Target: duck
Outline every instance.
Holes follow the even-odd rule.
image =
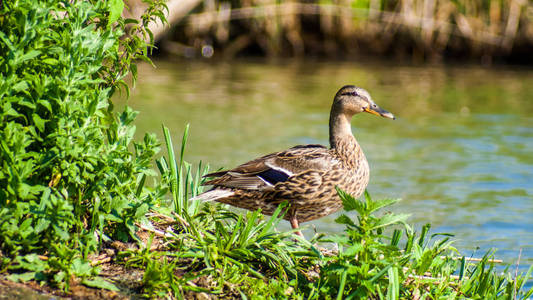
[[[329,148],[319,144],[298,145],[285,150],[265,155],[242,164],[232,169],[214,172],[204,175],[208,179],[202,185],[212,185],[211,189],[196,196],[193,200],[214,201],[253,211],[260,209],[264,215],[272,215],[283,201],[287,201],[289,205],[285,209],[283,218],[289,221],[296,234],[303,237],[298,224],[327,216],[342,208],[342,201],[336,190],[337,187],[357,198],[363,194],[368,184],[370,174],[369,165],[361,147],[352,133],[351,120],[354,115],[364,112],[395,120],[394,115],[378,106],[365,89],[352,85],[346,85],[339,89],[333,100],[329,120]]]

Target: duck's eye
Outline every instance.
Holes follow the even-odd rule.
[[[375,104],[373,104],[372,107],[376,108],[378,106]]]
[[[355,92],[351,92],[352,97],[353,96],[357,96],[357,93]]]

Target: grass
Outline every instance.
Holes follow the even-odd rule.
[[[165,216],[159,214],[151,220],[154,226],[163,221],[173,224],[155,238],[163,239],[164,246],[155,251],[150,250],[150,242],[139,250],[130,250],[122,253],[122,261],[126,266],[144,269],[143,292],[146,297],[188,298],[197,293],[203,293],[216,297],[249,298],[327,299],[528,299],[533,293],[533,289],[525,290],[526,281],[531,280],[532,266],[526,274],[518,274],[509,266],[502,272],[497,271],[493,252],[487,252],[479,262],[469,260],[454,248],[449,234],[431,234],[429,224],[416,231],[407,223],[408,215],[381,212],[400,200],[396,199],[373,200],[367,192],[361,201],[338,189],[346,212],[355,212],[356,218],[343,214],[335,220],[340,226],[344,226],[344,232],[333,235],[318,234],[308,241],[288,232],[279,232],[275,227],[282,219],[283,203],[271,218],[265,219],[260,211],[237,213],[225,205],[214,203],[193,203],[185,200],[201,191],[201,176],[207,172],[207,167],[196,169],[194,176],[189,165],[183,160],[187,138],[187,128],[183,138],[178,162],[174,153],[168,129],[164,128],[168,156],[158,162],[163,179],[171,188],[174,211],[167,211]]]

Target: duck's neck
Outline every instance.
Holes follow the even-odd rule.
[[[348,141],[354,140],[355,139],[352,133],[350,121],[351,121],[351,116],[347,116],[346,114],[340,113],[336,113],[332,111],[329,122],[329,131],[330,144],[331,148],[337,148]]]
[[[335,111],[331,111],[329,127],[330,133],[330,144],[331,148],[335,150],[337,154],[343,158],[346,162],[355,164],[359,157],[362,153],[360,147],[352,133],[350,121],[351,121],[351,117],[343,113],[335,113]]]

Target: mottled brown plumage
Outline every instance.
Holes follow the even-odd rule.
[[[330,132],[330,149],[320,145],[296,146],[284,151],[269,154],[246,163],[230,170],[212,173],[205,176],[213,178],[204,185],[214,185],[212,189],[196,197],[195,199],[212,200],[251,210],[261,209],[264,214],[271,215],[282,201],[287,201],[290,205],[285,217],[295,229],[301,223],[326,216],[342,208],[342,203],[335,189],[335,185],[358,198],[363,193],[369,181],[369,167],[363,151],[352,134],[350,122],[353,115],[364,111],[385,117],[395,119],[392,114],[378,107],[364,89],[349,85],[342,88],[336,94],[332,105],[329,124]]]

